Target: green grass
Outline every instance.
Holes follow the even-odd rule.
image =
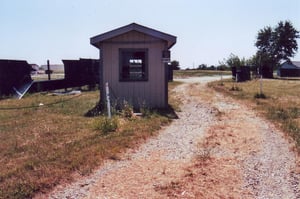
[[[298,150],[300,153],[300,81],[294,80],[265,79],[262,82],[262,94],[260,88],[260,80],[254,80],[242,83],[236,83],[231,80],[223,81],[224,85],[220,86],[217,81],[210,84],[215,90],[220,91],[236,98],[250,103],[256,109],[262,112],[265,116],[267,118],[275,123],[284,131],[295,141]]]
[[[164,110],[152,110],[147,112],[147,117],[137,117],[125,118],[121,114],[114,117],[114,122],[107,121],[104,116],[90,117],[83,116],[96,105],[99,100],[99,91],[93,91],[91,92],[84,92],[78,96],[52,96],[45,93],[40,93],[27,96],[21,100],[12,99],[0,100],[0,188],[0,198],[31,198],[35,193],[43,191],[48,191],[63,180],[72,180],[72,173],[76,172],[82,175],[88,174],[105,160],[109,158],[114,159],[121,153],[128,148],[133,148],[151,136],[155,135],[160,128],[170,122],[172,113],[172,109]],[[45,105],[39,106],[40,102]]]
[[[180,78],[185,77],[196,77],[209,76],[222,75],[220,74],[227,75],[231,75],[231,71],[226,71],[210,70],[174,70],[174,77]]]

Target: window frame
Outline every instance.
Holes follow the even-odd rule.
[[[119,81],[122,82],[143,82],[148,81],[148,69],[149,65],[148,54],[148,48],[119,48]],[[145,53],[144,62],[142,67],[144,67],[144,77],[143,77],[140,79],[126,78],[124,77],[123,72],[124,65],[123,60],[124,53],[138,53],[141,52]],[[134,60],[134,57],[133,58]]]

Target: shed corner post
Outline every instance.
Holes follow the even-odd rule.
[[[103,75],[103,51],[100,47],[99,49],[100,53],[99,64],[99,85],[100,95],[100,99],[99,103],[100,109],[101,111],[105,109],[105,88],[103,82],[103,78],[104,80]]]

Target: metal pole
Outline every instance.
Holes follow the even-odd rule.
[[[47,66],[48,76],[48,80],[51,80],[50,67],[50,63],[48,59],[47,61]]]
[[[107,81],[106,84],[106,92],[107,106],[108,114],[108,118],[111,118],[111,110],[110,103],[109,90],[109,86]]]

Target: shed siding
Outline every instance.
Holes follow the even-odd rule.
[[[117,100],[120,102],[126,99],[136,107],[147,101],[149,107],[167,107],[166,101],[167,97],[166,95],[165,78],[165,70],[164,63],[162,63],[162,52],[166,47],[167,43],[161,40],[136,31],[132,31],[111,39],[107,40],[101,44],[102,57],[103,63],[103,86],[107,82],[109,83],[111,91],[111,96],[112,100]],[[122,82],[119,81],[119,48],[144,48],[148,49],[148,81]]]

